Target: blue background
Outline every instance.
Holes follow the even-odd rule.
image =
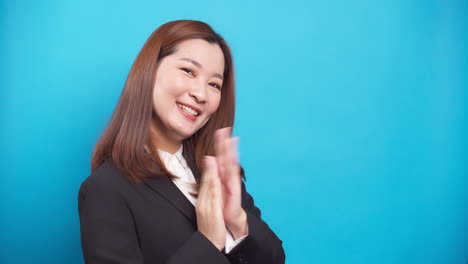
[[[176,19],[195,19],[207,22],[229,42],[234,54],[238,94],[235,135],[240,136],[241,160],[246,170],[247,186],[267,222],[283,241],[288,263],[441,263],[466,263],[468,256],[468,145],[467,134],[468,94],[468,2],[463,0],[415,1],[402,0],[388,1],[357,0],[353,1],[318,0],[312,1],[135,1],[15,1],[0,1],[0,62],[1,148],[0,223],[1,263],[83,263],[80,245],[77,194],[80,183],[90,174],[89,161],[93,147],[106,125],[115,106],[132,63],[147,37],[161,24]]]

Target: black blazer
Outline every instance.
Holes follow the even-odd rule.
[[[246,190],[244,182],[242,182],[242,206],[247,214],[249,235],[228,254],[218,250],[197,228],[195,208],[173,182],[166,176],[153,176],[139,184],[133,184],[122,174],[115,167],[109,159],[99,167],[81,184],[78,196],[78,205],[80,220],[81,242],[85,263],[122,263],[129,264],[146,263],[150,264],[162,263],[171,264],[194,263],[212,264],[237,263],[249,263],[272,264],[285,262],[285,254],[282,246],[282,242],[261,218],[261,212],[254,204],[254,200]],[[193,172],[198,174],[193,165],[189,164]]]

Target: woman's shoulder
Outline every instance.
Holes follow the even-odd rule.
[[[127,204],[129,200],[129,191],[128,193],[129,185],[124,176],[113,164],[110,160],[107,160],[99,166],[87,177],[81,183],[78,193],[78,209],[81,217],[90,213],[95,214],[100,211],[116,211],[123,213],[121,210],[127,210]]]
[[[126,181],[126,177],[116,168],[111,159],[107,159],[91,173],[87,178],[82,181],[79,192],[84,194],[91,191],[96,192],[104,192],[115,191],[124,187]]]

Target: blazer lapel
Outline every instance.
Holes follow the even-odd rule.
[[[196,225],[196,217],[195,208],[192,204],[179,189],[169,178],[169,177],[164,175],[160,176],[156,176],[147,177],[144,182],[152,189],[157,192],[167,200],[187,217],[191,221]]]

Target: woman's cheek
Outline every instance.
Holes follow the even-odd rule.
[[[173,86],[177,93],[183,92],[190,87],[190,82],[185,78],[178,76],[173,79]]]
[[[215,95],[214,98],[213,102],[210,108],[212,109],[210,109],[212,113],[216,112],[220,104],[221,98],[220,94],[219,93]]]

